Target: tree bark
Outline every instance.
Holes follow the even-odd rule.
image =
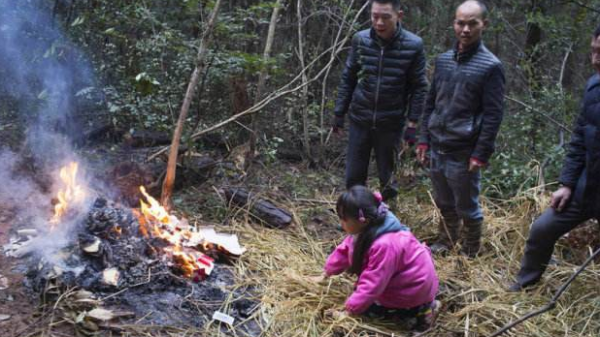
[[[526,61],[526,71],[529,88],[532,98],[537,99],[540,95],[540,90],[542,85],[541,80],[541,73],[540,71],[539,62],[541,55],[539,48],[542,38],[542,29],[538,23],[534,21],[535,22],[528,22],[526,28],[526,39],[525,43]],[[532,151],[535,155],[537,152],[537,139],[539,135],[538,130],[542,129],[541,121],[537,115],[534,115],[532,122],[533,127],[530,134],[530,142]],[[531,0],[530,12],[535,15],[542,15],[544,11],[539,0]]]
[[[250,214],[262,222],[267,226],[273,228],[284,228],[290,225],[293,220],[292,214],[286,210],[279,208],[269,201],[258,198],[257,195],[240,188],[224,188],[223,191],[228,205],[234,204],[232,205],[243,208],[248,207]]]
[[[197,57],[197,64],[191,76],[180,112],[177,124],[174,133],[170,150],[166,176],[162,186],[161,201],[162,205],[168,210],[172,208],[172,200],[171,200],[176,174],[176,170],[178,150],[185,121],[187,118],[190,106],[204,66],[204,61],[211,39],[219,9],[222,0],[217,0],[215,4],[204,35],[201,41]]]
[[[322,82],[321,93],[320,113],[319,111],[320,143],[321,151],[325,147],[327,138],[325,137],[329,128],[329,123],[325,121],[325,108],[327,97],[327,84],[331,68],[331,67],[327,69]],[[343,30],[346,23],[346,20],[349,15],[351,10],[354,6],[355,0],[351,0],[347,10],[344,14],[343,19],[334,40],[334,45],[337,46],[338,42],[342,35]],[[335,59],[343,46],[338,49],[334,48],[332,51],[329,62],[332,63]],[[368,1],[363,6],[358,13],[362,13],[365,9],[368,4]],[[350,30],[352,29],[352,25],[354,22],[350,23]],[[328,123],[326,128],[325,123]],[[319,156],[322,157],[322,154]]]
[[[303,145],[305,154],[307,159],[312,160],[310,141],[308,110],[308,85],[306,85],[302,88],[302,94],[300,106],[303,124]],[[301,67],[303,69],[305,68],[304,49],[304,38],[302,28],[302,0],[297,0],[297,8],[298,30],[298,55]],[[307,84],[308,79],[305,71],[302,75],[302,84]]]
[[[336,41],[333,46],[329,48],[322,53],[312,59],[306,67],[288,83],[276,90],[272,92],[266,97],[248,109],[202,130],[194,133],[189,137],[193,140],[202,136],[216,130],[245,116],[256,113],[272,102],[282,97],[295,92],[299,90],[320,78],[330,70],[337,56],[347,42],[351,37],[353,31],[350,29],[341,41]],[[323,57],[333,51],[333,53],[325,66],[306,82],[290,89],[290,87],[300,79],[302,74],[312,67]],[[359,18],[369,5],[367,0],[356,14],[349,27],[354,27]],[[152,160],[169,150],[169,147],[164,147],[148,157],[147,161]]]
[[[255,103],[260,101],[264,90],[267,74],[268,76],[268,71],[266,64],[269,61],[277,23],[279,17],[279,13],[282,7],[283,0],[276,0],[271,17],[267,38],[263,54],[263,61],[265,65],[260,71],[255,99]],[[255,152],[257,141],[258,118],[255,114],[252,118],[252,133],[250,139],[250,151],[252,157]]]

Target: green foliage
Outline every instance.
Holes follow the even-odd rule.
[[[265,157],[267,163],[271,163],[275,161],[276,161],[276,157],[278,149],[284,142],[285,141],[281,138],[277,137],[267,138],[267,136],[264,136],[262,144],[263,144],[263,146],[262,151]]]
[[[548,118],[570,128],[578,111],[578,104],[585,80],[591,72],[588,61],[589,37],[597,24],[596,15],[590,8],[600,8],[600,1],[576,2],[508,0],[490,3],[490,25],[485,34],[485,43],[504,63],[508,86],[508,95],[529,107],[507,100],[506,114],[497,144],[497,151],[484,177],[484,187],[495,196],[509,196],[540,183],[539,172],[543,166],[544,182],[552,182],[559,172],[570,135]],[[99,78],[97,85],[79,91],[76,97],[102,96],[111,121],[125,129],[134,128],[172,130],[191,74],[194,68],[199,44],[215,2],[204,0],[128,1],[81,0],[64,7],[57,16],[70,36],[91,58]],[[257,101],[255,90],[259,72],[264,71],[268,74],[263,96],[287,83],[299,73],[296,2],[286,2],[278,22],[272,56],[268,61],[263,58],[263,49],[275,0],[224,1],[204,70],[202,91],[192,103],[188,125],[208,126],[232,116],[236,99],[247,96],[245,105]],[[324,98],[322,94],[323,77],[309,85],[306,107],[303,96],[298,92],[270,104],[261,111],[259,149],[269,161],[274,161],[279,149],[302,143],[303,130],[302,111],[308,111],[308,134],[314,152],[321,152],[319,142],[328,132],[329,115],[321,116],[321,111],[328,113],[333,110],[340,73],[346,54],[346,48],[338,57],[327,79]],[[369,27],[368,14],[363,14],[352,27],[342,18],[352,19],[362,5],[362,1],[331,0],[317,1],[303,1],[304,54],[308,63],[332,45],[341,26],[344,33]],[[430,68],[436,55],[451,48],[453,43],[452,14],[460,1],[422,0],[402,1],[405,12],[404,27],[423,36]],[[69,53],[68,47],[58,40],[32,59],[43,57],[62,58]],[[537,58],[531,59],[525,46],[528,29],[536,24],[542,32],[541,39],[532,49]],[[246,128],[230,126],[223,131],[240,141],[247,140]],[[327,63],[329,56],[317,61],[307,75],[310,79]],[[233,79],[240,79],[248,85],[234,90]],[[239,120],[247,128],[248,120]]]
[[[502,197],[515,195],[522,191],[536,186],[540,183],[539,179],[540,169],[544,173],[545,181],[550,183],[558,178],[565,152],[565,146],[571,135],[561,127],[550,121],[550,118],[565,127],[570,128],[578,112],[578,106],[577,99],[563,92],[560,86],[543,87],[538,98],[530,98],[524,103],[532,109],[516,106],[507,111],[498,140],[498,148],[494,157],[489,172],[484,175],[485,185],[492,190],[495,196]]]

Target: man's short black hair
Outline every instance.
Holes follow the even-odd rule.
[[[393,9],[397,11],[401,9],[401,4],[400,0],[370,0],[370,5],[372,6],[373,3],[376,2],[380,4],[388,4],[388,3],[392,4]]]
[[[489,13],[488,7],[487,6],[484,1],[478,0],[466,0],[468,1],[464,1],[461,5],[467,2],[474,2],[480,7],[481,11],[481,15],[483,20],[487,20]]]
[[[599,38],[597,37],[600,36],[600,26],[599,26],[595,29],[594,34],[594,39],[595,39]]]

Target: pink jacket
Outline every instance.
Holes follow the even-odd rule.
[[[400,231],[384,234],[375,240],[366,255],[363,270],[356,283],[355,291],[347,300],[345,305],[348,312],[352,314],[360,314],[366,311],[372,304],[376,303],[387,308],[408,309],[433,301],[438,290],[439,283],[429,248],[417,240],[410,231]],[[353,244],[353,236],[348,236],[333,252],[328,258],[324,270],[328,276],[340,274],[349,268],[352,262]]]

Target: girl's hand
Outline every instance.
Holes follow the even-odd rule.
[[[329,277],[324,273],[318,276],[308,276],[307,279],[309,282],[318,284],[323,282]]]
[[[326,318],[330,318],[336,320],[338,320],[344,318],[349,315],[344,311],[342,311],[334,309],[327,309],[324,314],[324,315]]]

